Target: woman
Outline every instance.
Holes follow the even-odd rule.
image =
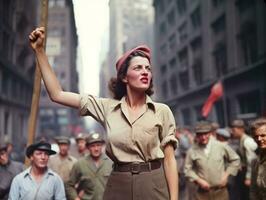
[[[71,107],[79,109],[82,116],[88,115],[91,116],[104,126],[107,133],[106,151],[108,155],[114,162],[114,168],[109,178],[104,195],[104,199],[149,199],[153,200],[158,199],[177,199],[177,170],[174,152],[177,142],[174,135],[175,131],[175,123],[174,118],[168,106],[158,103],[153,102],[149,96],[152,94],[152,75],[150,61],[150,49],[145,46],[140,46],[125,53],[116,63],[117,77],[111,80],[109,86],[114,95],[114,99],[98,98],[91,95],[81,95],[63,91],[53,71],[49,64],[44,48],[44,28],[36,28],[29,36],[31,46],[35,52],[47,91],[52,101]]]

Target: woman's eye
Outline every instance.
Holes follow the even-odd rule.
[[[146,70],[151,71],[151,67],[150,66],[146,66]]]
[[[143,67],[139,65],[137,67],[136,65],[134,69],[137,70],[139,70]]]

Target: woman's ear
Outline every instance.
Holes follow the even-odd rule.
[[[126,77],[125,76],[122,80],[123,83],[127,83],[128,81]]]

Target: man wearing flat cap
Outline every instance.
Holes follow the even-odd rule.
[[[64,136],[60,136],[56,138],[55,138],[57,145],[58,143],[59,149],[59,153],[50,157],[48,164],[49,169],[50,168],[58,174],[62,179],[65,183],[69,178],[69,175],[72,168],[77,159],[70,155],[69,152],[70,144],[70,140],[68,137]]]
[[[8,151],[8,145],[5,143],[1,142],[2,140],[0,139],[0,199],[3,200],[7,200],[8,198],[9,191],[11,184],[13,178],[19,173],[23,171],[23,164],[12,160],[9,158]]]
[[[103,146],[105,142],[102,135],[98,133],[92,133],[87,137],[86,142],[88,150],[89,150],[89,154],[77,161],[74,165],[71,171],[69,180],[66,184],[66,192],[68,200],[77,200],[81,199],[94,200],[102,200],[105,187],[108,178],[111,172],[112,168],[112,162],[103,152]],[[78,184],[78,188],[74,187]]]
[[[48,160],[50,155],[56,154],[56,152],[51,149],[51,145],[44,141],[40,141],[28,146],[26,150],[26,156],[30,159],[31,163],[30,167],[25,170],[19,174],[14,178],[12,182],[9,196],[9,200],[37,200],[35,199],[42,200],[66,200],[64,186],[62,179],[57,174],[47,167]]]
[[[238,170],[240,166],[240,159],[238,155],[226,144],[222,143],[211,137],[212,131],[212,127],[210,123],[206,121],[201,121],[196,124],[195,129],[196,137],[196,141],[188,152],[186,157],[185,164],[185,175],[190,181],[195,183],[198,188],[196,194],[196,200],[228,200],[229,198],[227,188],[226,188],[229,175],[236,175]]]
[[[243,200],[248,200],[249,198],[249,189],[251,181],[251,166],[252,162],[256,159],[256,154],[255,152],[257,148],[257,145],[253,138],[248,135],[245,131],[245,124],[243,120],[239,119],[236,119],[231,122],[231,128],[233,137],[239,140],[239,146],[237,151],[240,157],[241,161],[241,168],[237,176],[237,180],[239,189],[240,199]]]

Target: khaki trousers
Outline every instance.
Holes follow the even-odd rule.
[[[195,199],[198,200],[229,200],[229,196],[227,188],[222,188],[220,189],[212,189],[209,191],[205,191],[199,190],[197,191]]]
[[[144,172],[137,174],[133,174],[130,172],[112,172],[107,182],[104,194],[103,200],[169,200],[169,193],[165,176],[163,168],[161,168],[148,172]]]

